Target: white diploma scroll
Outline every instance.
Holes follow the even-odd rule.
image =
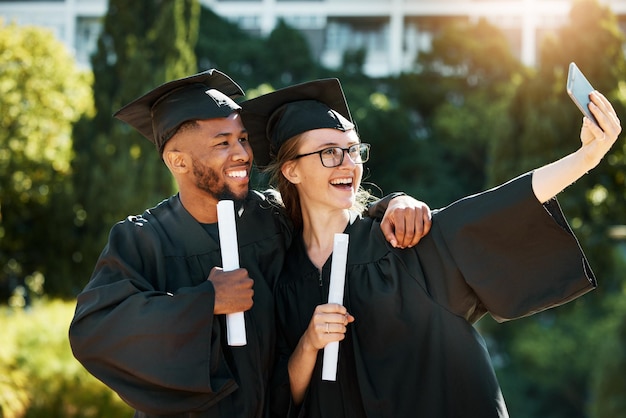
[[[219,239],[222,257],[223,271],[231,271],[239,268],[239,259],[235,217],[234,203],[230,200],[223,200],[218,202],[217,206]],[[227,327],[227,338],[229,346],[243,346],[247,344],[245,322],[243,312],[237,312],[226,315]]]
[[[330,279],[328,303],[335,303],[343,305],[344,290],[349,234],[338,234],[334,235],[334,240]],[[322,370],[322,380],[331,381],[336,381],[339,345],[339,340],[328,344],[324,347]]]

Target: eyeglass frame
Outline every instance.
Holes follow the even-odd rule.
[[[371,144],[367,143],[358,143],[354,144],[347,148],[343,148],[338,146],[332,147],[327,147],[323,149],[316,151],[308,153],[296,155],[293,160],[301,159],[300,158],[316,154],[318,154],[321,162],[324,167],[328,168],[332,168],[337,167],[342,165],[344,160],[345,155],[347,154],[354,164],[363,164],[369,160],[369,152],[371,148]],[[330,166],[326,165],[323,158],[322,154],[327,151],[334,149],[339,149],[342,151],[340,159],[338,164]],[[359,161],[355,161],[350,155],[350,150],[355,147],[363,147],[367,150],[367,154],[366,158]]]

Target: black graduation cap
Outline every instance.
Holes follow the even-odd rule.
[[[164,145],[185,121],[226,117],[241,108],[233,99],[244,95],[243,90],[229,77],[216,69],[211,69],[194,75],[165,83],[126,105],[116,112],[113,116],[127,123],[137,130],[145,137],[156,145],[157,149],[162,153]]]
[[[266,167],[277,154],[280,147],[287,140],[299,134],[312,129],[331,128],[346,131],[355,128],[339,79],[334,78],[311,81],[284,88],[243,102],[241,113],[242,121],[248,133],[249,140],[254,153],[254,160],[259,167]]]

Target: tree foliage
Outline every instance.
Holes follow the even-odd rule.
[[[0,417],[7,418],[98,418],[129,417],[133,416],[133,410],[110,389],[84,369],[73,356],[67,335],[67,328],[75,309],[75,302],[38,300],[28,310],[12,309],[4,309],[0,311],[0,328],[3,334],[0,346]]]
[[[195,50],[201,70],[216,68],[225,72],[245,89],[255,88],[262,84],[267,84],[277,88],[317,78],[322,70],[313,58],[307,41],[301,32],[293,28],[281,20],[268,36],[264,37],[253,36],[239,28],[236,24],[226,21],[207,8],[202,7],[201,22],[198,42]]]
[[[64,227],[71,221],[71,214],[66,211],[72,146],[71,135],[73,122],[93,108],[90,92],[90,74],[80,71],[71,55],[60,41],[56,40],[48,30],[36,27],[24,27],[0,22],[0,167],[0,276],[0,299],[5,301],[15,286],[24,285],[26,278],[42,273],[46,275],[64,261],[59,259],[58,251],[67,248],[64,238]],[[50,288],[55,283],[49,280]]]
[[[169,173],[155,150],[155,146],[127,125],[110,117],[114,112],[127,103],[161,84],[196,72],[196,61],[194,49],[197,38],[200,7],[197,0],[154,0],[146,2],[129,2],[121,0],[110,0],[102,33],[98,40],[98,51],[92,58],[96,115],[77,124],[74,134],[74,148],[76,156],[73,162],[76,202],[73,207],[76,217],[74,267],[74,283],[77,291],[88,279],[97,257],[106,242],[106,237],[111,226],[128,215],[138,213],[167,197],[175,190]]]
[[[603,342],[597,353],[597,364],[591,371],[591,389],[589,413],[590,418],[620,417],[626,415],[626,399],[624,395],[626,391],[626,380],[623,372],[626,368],[626,285],[619,294],[614,298],[612,306],[612,314],[606,318],[604,333],[597,337]],[[622,262],[619,271],[623,271],[626,266],[626,262]],[[621,250],[626,254],[626,249],[623,244]]]
[[[392,82],[401,107],[410,114],[415,122],[414,131],[420,138],[415,152],[398,158],[413,158],[412,182],[419,197],[434,206],[442,206],[462,196],[480,191],[485,187],[490,151],[493,142],[496,138],[509,135],[510,123],[507,113],[508,102],[513,91],[513,79],[523,68],[512,54],[503,32],[483,19],[474,23],[462,21],[452,21],[434,36],[431,50],[420,54],[415,65],[415,72],[402,75]]]
[[[559,195],[559,200],[578,237],[599,280],[599,289],[575,302],[524,320],[501,326],[485,321],[483,325],[495,344],[493,352],[503,360],[498,371],[506,393],[510,393],[509,403],[514,410],[524,411],[519,417],[583,417],[599,403],[611,404],[610,393],[592,395],[591,377],[598,355],[612,339],[607,337],[618,328],[606,325],[612,321],[614,298],[623,298],[624,273],[615,268],[613,242],[607,236],[607,230],[614,223],[624,222],[626,164],[624,158],[624,142],[620,140],[599,166]],[[574,3],[570,15],[570,21],[542,45],[540,63],[536,71],[524,73],[510,105],[511,134],[494,144],[489,183],[495,184],[511,176],[511,172],[520,173],[542,165],[576,150],[580,145],[579,135],[582,116],[565,92],[567,67],[570,61],[577,62],[594,86],[610,98],[619,114],[624,114],[624,97],[620,80],[624,78],[624,59],[621,47],[623,41],[614,14],[594,0],[582,0]],[[589,54],[587,48],[594,48],[595,54]]]
[[[264,77],[267,52],[263,39],[247,33],[234,23],[229,22],[216,14],[209,8],[201,7],[198,39],[195,49],[199,71],[215,68],[226,73],[245,90],[259,85],[266,81]]]
[[[311,80],[317,77],[319,73],[317,63],[313,60],[311,51],[307,41],[301,33],[288,25],[281,19],[272,31],[266,41],[266,47],[265,52],[268,54],[266,64],[267,72],[265,81],[277,87],[282,87],[289,85]]]

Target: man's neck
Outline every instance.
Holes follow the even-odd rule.
[[[193,192],[192,193],[180,191],[179,194],[180,199],[183,206],[197,222],[208,224],[217,222],[217,200],[203,193]]]

